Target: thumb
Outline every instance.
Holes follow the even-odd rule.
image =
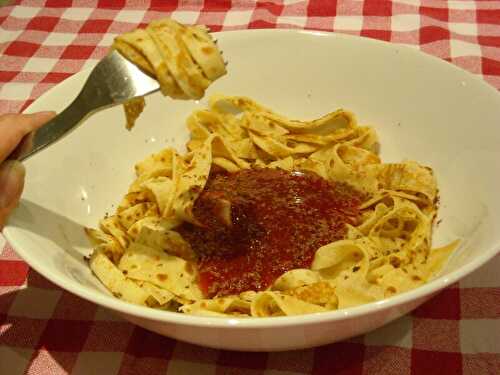
[[[9,214],[16,206],[21,195],[24,186],[25,168],[21,162],[14,160],[10,160],[0,164],[0,229],[2,228],[6,221]]]

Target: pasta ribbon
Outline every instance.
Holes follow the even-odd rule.
[[[114,214],[101,220],[98,229],[85,228],[95,250],[90,261],[91,270],[113,294],[130,302],[187,314],[221,317],[272,317],[324,312],[377,301],[418,287],[438,275],[459,241],[437,249],[432,249],[433,222],[437,213],[438,189],[433,170],[414,161],[384,164],[378,155],[379,140],[373,127],[359,126],[352,112],[338,110],[311,121],[290,120],[247,97],[217,95],[210,97],[208,108],[194,112],[186,119],[191,138],[187,144],[188,153],[181,155],[170,147],[149,156],[135,165],[136,177]],[[309,268],[288,269],[261,289],[207,298],[202,294],[200,264],[203,255],[195,252],[196,247],[181,235],[184,223],[198,229],[201,225],[194,215],[194,205],[208,184],[211,173],[231,174],[252,168],[272,168],[292,172],[312,172],[333,184],[350,185],[360,192],[359,218],[346,224],[343,239],[321,245],[315,252]],[[149,28],[117,38],[117,46],[128,53],[161,81],[164,94],[180,97],[195,97],[202,95],[209,82],[224,73],[216,57],[203,59],[203,49],[209,41],[201,28],[185,28],[172,22],[156,22]],[[206,209],[215,221],[231,228],[232,203],[217,195],[213,211]],[[172,65],[171,57],[179,58],[181,62]],[[215,235],[225,235],[223,229]],[[255,225],[255,233],[262,229]]]
[[[122,34],[115,38],[112,48],[116,49],[126,58],[135,64],[145,72],[158,80],[162,94],[175,99],[199,99],[204,96],[205,91],[212,82],[226,74],[225,64],[221,54],[206,28],[202,26],[185,26],[171,19],[154,20],[144,29],[139,28],[133,31]],[[145,106],[144,98],[136,98],[124,104],[125,113],[127,122],[127,129],[131,129]]]

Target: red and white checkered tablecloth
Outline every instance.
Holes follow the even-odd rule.
[[[500,256],[458,284],[451,287],[409,315],[372,333],[343,342],[308,350],[277,353],[243,353],[213,350],[183,343],[151,333],[122,320],[111,313],[60,289],[29,268],[0,236],[0,375],[29,374],[243,374],[288,375],[297,374],[466,374],[475,375],[500,373]],[[437,56],[480,76],[500,90],[500,1],[326,0],[269,0],[265,1],[233,0],[124,1],[120,0],[33,0],[8,3],[16,5],[0,7],[0,113],[21,111],[44,92],[74,73],[93,65],[105,54],[115,35],[160,17],[170,16],[184,23],[202,23],[215,30],[229,30],[250,28],[305,28],[347,33],[418,46],[422,51]]]

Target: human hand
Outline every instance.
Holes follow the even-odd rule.
[[[34,114],[8,114],[0,116],[0,231],[2,230],[10,213],[17,205],[21,195],[24,185],[25,169],[22,163],[16,160],[7,160],[8,156],[13,152],[26,135],[39,128],[55,116],[55,112],[39,112]]]

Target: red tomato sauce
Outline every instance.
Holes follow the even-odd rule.
[[[233,173],[217,173],[211,174],[203,191],[195,203],[193,212],[200,225],[185,223],[178,229],[183,238],[188,241],[198,257],[199,279],[200,288],[207,297],[222,296],[250,290],[258,291],[266,289],[282,274],[293,269],[310,267],[317,249],[329,243],[343,238],[346,232],[346,223],[356,225],[363,196],[347,184],[329,182],[311,172],[288,172],[277,169],[249,169]],[[221,209],[221,202],[230,207],[230,222],[224,222],[216,212]]]

